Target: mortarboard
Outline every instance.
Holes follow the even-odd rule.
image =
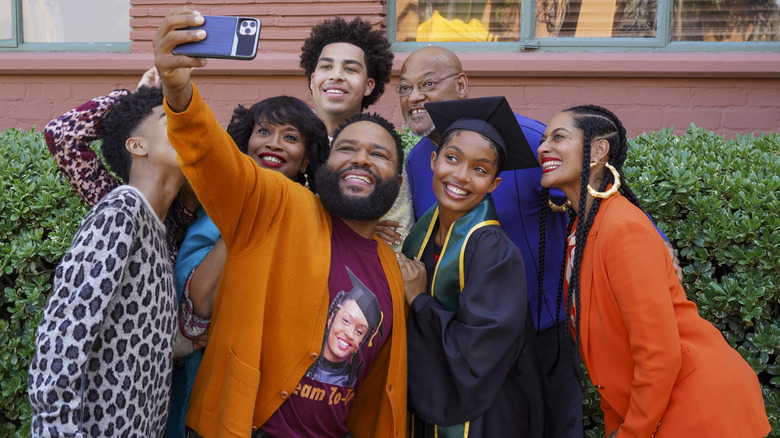
[[[473,131],[481,134],[492,140],[502,148],[505,158],[505,162],[502,170],[513,170],[536,167],[539,165],[534,152],[529,145],[518,122],[505,97],[488,97],[426,103],[425,107],[429,114],[439,135],[442,139],[448,131],[463,129]]]
[[[383,316],[377,300],[375,296],[351,270],[345,266],[352,284],[352,289],[346,293],[346,297],[355,301],[363,313],[370,327],[369,333],[378,327],[380,335],[383,331],[382,322]],[[370,340],[373,340],[373,333]]]

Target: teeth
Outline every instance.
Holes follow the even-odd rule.
[[[271,156],[265,155],[267,156],[262,156],[262,160],[269,163],[274,164],[282,164],[285,162],[284,161],[277,157]]]
[[[464,196],[468,194],[468,191],[455,187],[451,185],[446,185],[447,189],[451,192],[457,195]]]
[[[331,89],[324,91],[329,94],[338,94],[342,95],[346,93],[345,92],[341,90],[334,89]]]
[[[547,161],[543,163],[542,167],[543,169],[547,169],[561,166],[563,164],[562,161],[556,160],[550,160],[552,161]]]
[[[371,183],[369,179],[367,177],[354,175],[348,175],[343,179],[347,181],[351,180],[355,180],[369,184]]]
[[[411,112],[412,115],[416,115],[421,113],[425,113],[428,112],[424,109],[413,109]]]
[[[350,347],[350,344],[340,339],[338,339],[338,342],[340,346],[342,349],[346,349]]]

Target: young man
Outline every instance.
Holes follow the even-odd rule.
[[[359,18],[347,23],[343,18],[334,18],[320,23],[313,27],[302,48],[300,65],[304,70],[309,83],[317,114],[325,123],[330,137],[332,137],[338,126],[348,118],[357,114],[377,101],[383,95],[385,84],[389,82],[394,54],[390,50],[390,44],[381,30],[373,30],[370,23]]]
[[[120,97],[105,116],[101,128],[103,154],[110,167],[127,185],[119,186],[99,201],[82,222],[67,253],[55,272],[54,289],[39,325],[36,341],[37,351],[32,361],[28,378],[28,389],[33,411],[32,436],[138,435],[161,436],[165,427],[171,378],[176,305],[171,265],[163,222],[169,207],[185,180],[176,162],[176,154],[167,137],[162,91],[158,88],[141,87],[134,93]]]
[[[300,436],[341,437],[350,432],[355,437],[393,437],[404,434],[406,422],[406,374],[404,301],[402,279],[392,251],[372,237],[379,218],[389,209],[399,190],[403,152],[399,138],[392,125],[376,115],[359,114],[334,133],[329,159],[316,174],[318,196],[279,173],[260,168],[236,148],[190,81],[190,68],[205,65],[206,60],[174,55],[170,51],[180,43],[202,39],[204,35],[180,29],[202,23],[203,17],[186,6],[169,12],[154,38],[155,59],[166,97],[169,136],[179,155],[180,164],[207,212],[223,235],[228,253],[213,314],[209,342],[193,390],[186,424],[200,436]],[[340,291],[352,290],[351,272],[379,302],[381,329],[375,330],[359,353],[360,371],[351,386],[320,381],[304,375],[323,353],[328,311]],[[344,337],[333,347],[348,350],[352,341]]]
[[[359,113],[377,101],[383,93],[385,84],[389,82],[394,54],[390,50],[390,44],[381,30],[373,30],[370,23],[359,18],[347,23],[343,18],[326,20],[313,27],[311,33],[302,46],[301,64],[309,83],[317,114],[325,123],[330,137],[347,118]],[[396,222],[401,233],[406,234],[414,223],[414,219],[408,185],[404,180],[397,199],[389,211],[382,219]],[[388,242],[395,251],[400,250],[400,241]]]

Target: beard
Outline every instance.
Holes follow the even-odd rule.
[[[398,178],[381,179],[368,169],[353,166],[340,172],[333,169],[325,162],[315,173],[315,179],[318,195],[325,208],[332,214],[343,219],[362,221],[377,220],[386,214],[392,206],[399,193],[400,185]],[[366,196],[353,196],[342,192],[340,184],[342,174],[353,169],[361,169],[370,173],[375,182],[374,191]]]
[[[407,115],[406,120],[406,124],[412,134],[418,137],[427,137],[430,133],[434,131],[435,127],[431,121],[430,125],[427,129],[421,130],[417,129],[417,130],[411,128],[412,124],[410,121],[411,115]]]

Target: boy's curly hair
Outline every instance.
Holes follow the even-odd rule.
[[[109,167],[123,183],[128,183],[131,164],[131,157],[125,146],[126,141],[133,136],[135,131],[152,112],[154,108],[163,104],[163,93],[161,87],[154,87],[142,86],[134,92],[120,97],[111,106],[97,127],[97,133],[102,142],[101,149],[104,158]]]
[[[343,42],[356,46],[363,50],[367,71],[367,77],[375,80],[375,86],[371,94],[362,98],[362,110],[376,102],[384,92],[385,84],[389,83],[394,55],[390,50],[390,44],[382,30],[372,30],[371,24],[367,21],[357,18],[349,23],[342,18],[337,18],[323,21],[312,28],[310,36],[303,42],[300,65],[304,70],[307,79],[310,83],[312,74],[315,70],[322,50],[328,44]]]

